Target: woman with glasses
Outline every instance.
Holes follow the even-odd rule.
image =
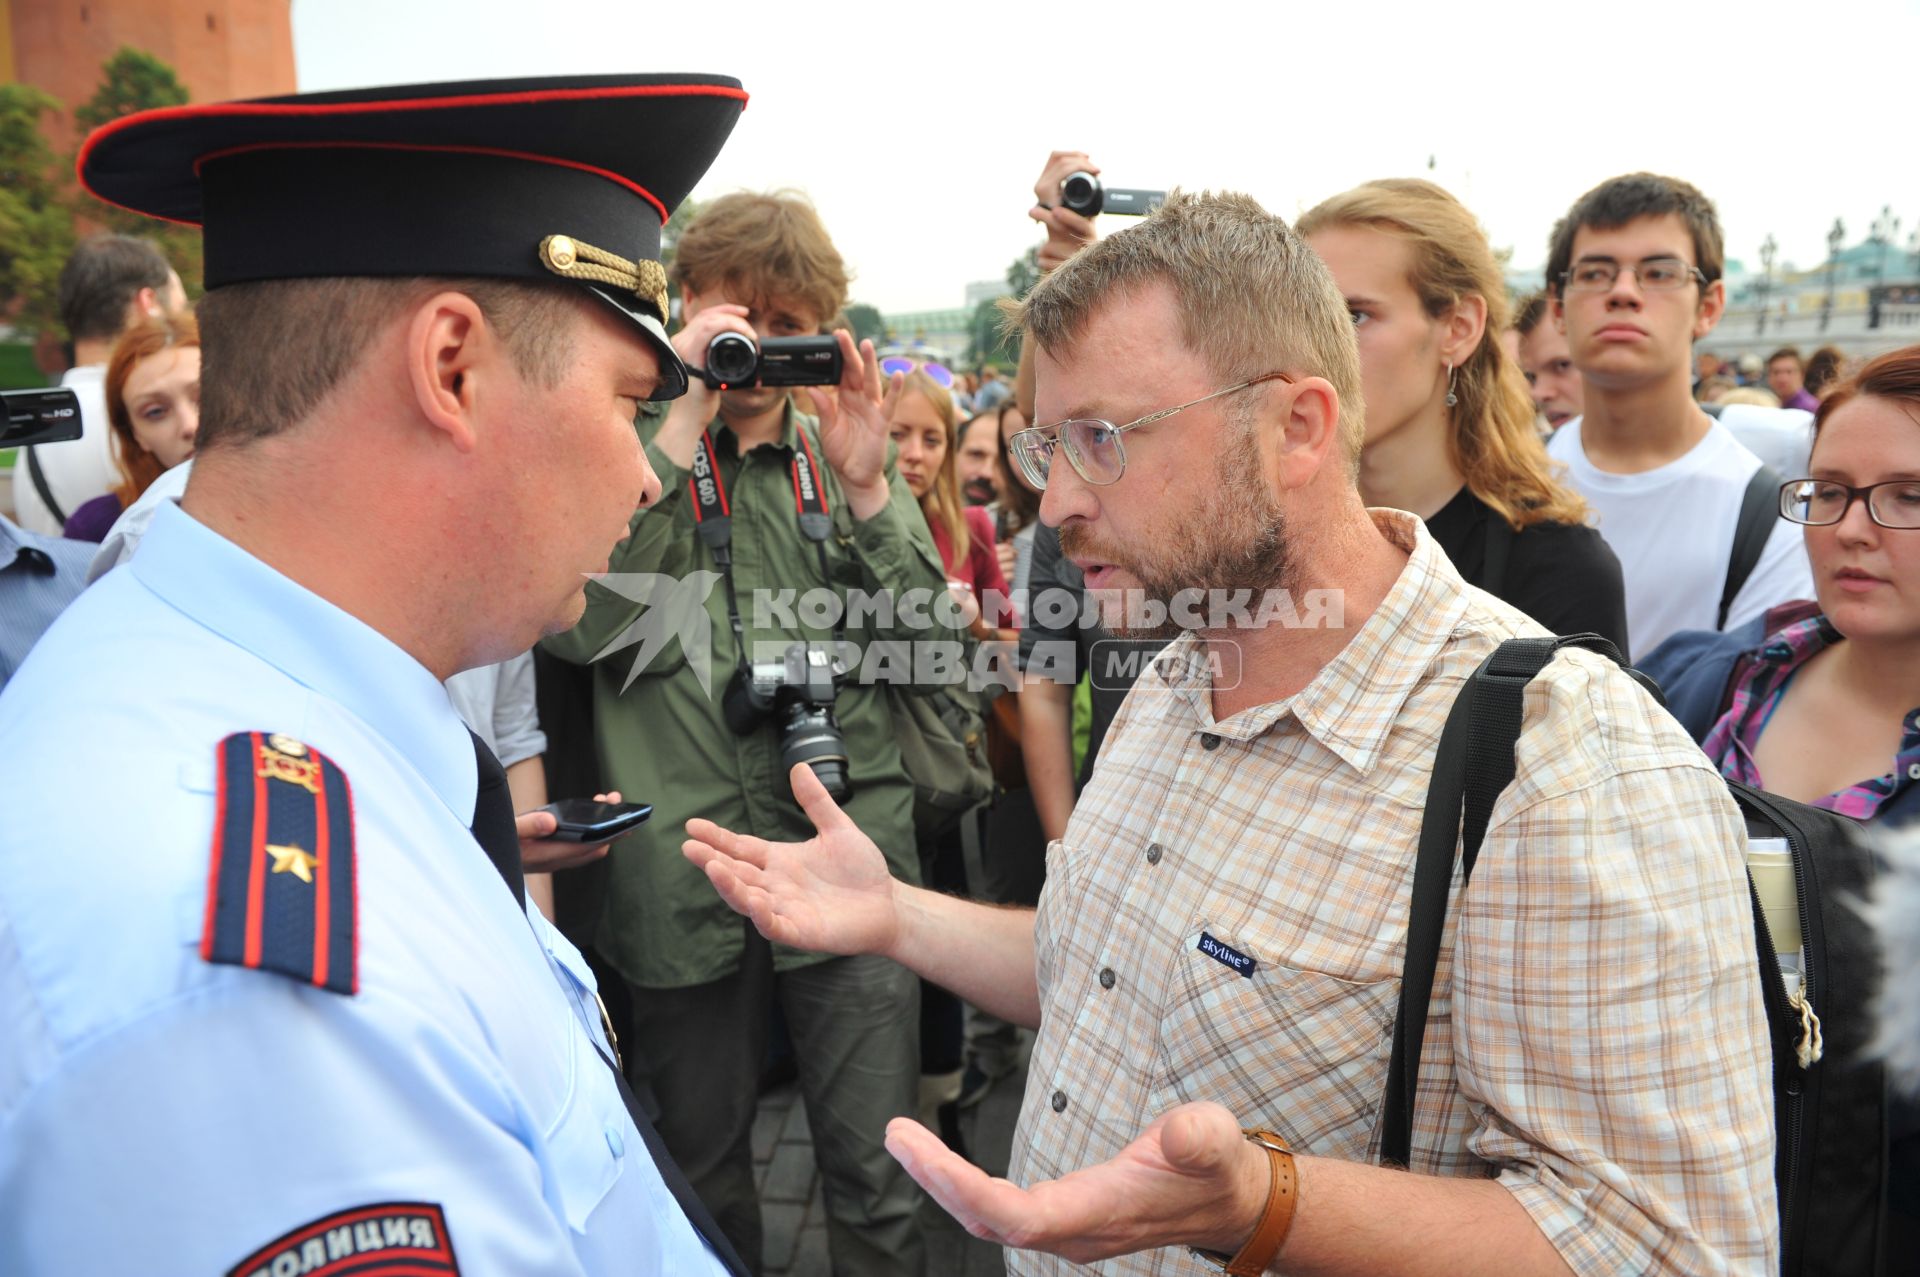
[[[1523,376],[1498,339],[1511,323],[1507,287],[1485,234],[1470,212],[1442,188],[1422,180],[1374,181],[1322,202],[1298,221],[1298,230],[1327,264],[1353,315],[1361,359],[1366,418],[1359,484],[1367,503],[1419,514],[1467,581],[1510,603],[1556,634],[1598,632],[1626,650],[1627,628],[1620,565],[1597,531],[1586,525],[1587,510],[1579,496],[1557,480],[1535,428],[1535,411]]]
[[[1817,599],[1786,604],[1731,633],[1688,631],[1670,637],[1642,663],[1667,691],[1670,709],[1728,778],[1866,821],[1906,821],[1920,814],[1920,345],[1875,358],[1821,402],[1807,475],[1781,487],[1781,516],[1802,526]]]

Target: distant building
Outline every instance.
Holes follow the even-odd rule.
[[[41,125],[56,154],[70,151],[78,140],[70,112],[93,96],[101,84],[102,65],[122,47],[138,48],[170,65],[195,103],[296,93],[297,87],[291,21],[291,0],[0,0],[0,81],[16,81],[42,89],[60,101],[68,113],[44,119]]]
[[[1005,278],[993,280],[979,281],[967,284],[965,291],[965,309],[969,312],[976,310],[981,302],[993,300],[1012,294]]]

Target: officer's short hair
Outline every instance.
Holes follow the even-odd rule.
[[[60,319],[72,341],[114,340],[126,326],[128,307],[143,288],[166,289],[172,272],[167,260],[152,243],[144,239],[120,234],[100,234],[82,241],[64,265],[57,280],[56,299]]]
[[[565,370],[575,325],[586,303],[572,284],[489,279],[324,277],[308,279],[275,279],[231,285],[209,292],[198,305],[204,362],[196,452],[253,442],[279,433],[310,416],[362,356],[374,335],[400,313],[440,291],[458,291],[473,299],[502,338],[522,376],[547,389],[557,385]]]
[[[767,193],[735,192],[704,205],[674,247],[671,281],[701,293],[728,287],[740,303],[781,299],[806,305],[821,322],[839,313],[846,304],[849,284],[847,268],[813,205],[801,192],[784,190]]]

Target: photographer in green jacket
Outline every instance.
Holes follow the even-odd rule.
[[[882,847],[896,876],[917,879],[912,784],[903,769],[883,677],[909,678],[907,669],[874,661],[885,650],[926,655],[934,644],[957,649],[964,630],[918,505],[891,465],[882,381],[870,345],[835,334],[844,368],[838,387],[807,390],[816,414],[795,410],[795,395],[780,387],[715,390],[699,378],[662,412],[646,404],[636,426],[665,491],[654,507],[639,509],[576,628],[546,641],[551,654],[592,668],[596,732],[604,784],[656,807],[651,822],[612,848],[594,945],[630,988],[633,1032],[625,1063],[631,1081],[658,1096],[660,1134],[735,1246],[757,1268],[762,1235],[749,1140],[772,1003],[777,998],[790,1031],[825,1190],[834,1271],[915,1275],[926,1267],[915,1215],[919,1192],[880,1141],[889,1118],[916,1110],[918,985],[907,971],[879,957],[829,957],[770,947],[678,852],[687,819],[697,816],[782,841],[811,832],[786,778],[794,757],[845,755],[845,763],[816,762],[824,780],[842,771],[852,793],[845,806]],[[741,193],[714,200],[679,240],[674,271],[685,323],[673,343],[692,370],[706,369],[713,339],[731,333],[758,340],[816,335],[845,304],[848,275],[814,208],[797,195]],[[841,657],[828,679],[823,653]]]

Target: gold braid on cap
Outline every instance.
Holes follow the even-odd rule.
[[[539,253],[543,265],[555,274],[572,279],[608,284],[633,293],[641,300],[654,305],[663,324],[668,320],[667,272],[659,262],[650,260],[635,262],[563,235],[549,235],[540,242]]]

